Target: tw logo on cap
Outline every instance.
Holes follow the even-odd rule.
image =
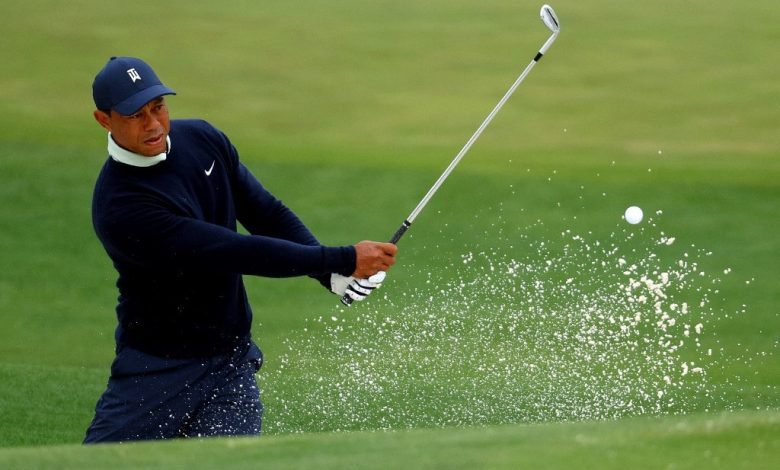
[[[137,80],[142,80],[140,75],[136,70],[135,68],[131,68],[127,70],[127,73],[131,79],[134,84]]]
[[[132,57],[112,57],[98,73],[93,82],[92,88],[94,101],[98,110],[114,110],[123,115],[128,116],[135,113],[148,102],[160,96],[176,94],[174,90],[163,85],[154,71],[147,63],[140,59]]]

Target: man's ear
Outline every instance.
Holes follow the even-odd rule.
[[[107,130],[111,133],[111,125],[110,116],[101,110],[94,110],[93,116],[100,126]]]

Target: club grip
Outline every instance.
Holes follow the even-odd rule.
[[[403,236],[409,228],[412,223],[405,219],[401,225],[396,231],[393,235],[389,243],[396,244]],[[347,306],[351,305],[353,303],[353,299],[349,295],[345,293],[341,299],[341,303]]]
[[[404,221],[394,234],[388,243],[396,244],[402,237],[409,228],[411,224],[408,220],[404,220]]]

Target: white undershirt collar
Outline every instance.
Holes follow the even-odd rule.
[[[166,160],[167,154],[171,149],[171,141],[170,136],[166,136],[167,147],[167,151],[154,156],[146,156],[135,153],[123,148],[116,143],[109,132],[108,137],[108,152],[112,159],[118,162],[137,167],[149,167]]]

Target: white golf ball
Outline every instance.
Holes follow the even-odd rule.
[[[643,218],[643,212],[641,208],[637,206],[631,206],[626,209],[624,216],[626,221],[630,224],[637,224],[641,222]]]

